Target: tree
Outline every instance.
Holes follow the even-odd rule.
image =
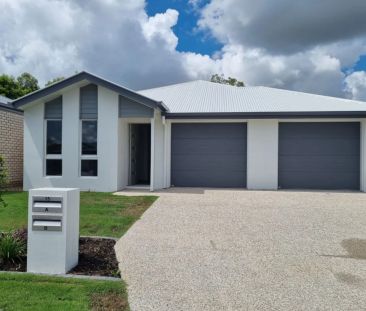
[[[30,74],[26,72],[24,73],[23,73],[17,78],[18,84],[20,91],[22,94],[21,96],[23,96],[39,89],[38,81],[35,77]]]
[[[0,94],[7,97],[11,99],[15,99],[37,90],[39,89],[38,81],[35,77],[30,74],[25,72],[16,78],[13,76],[4,74],[0,76]]]
[[[229,85],[240,87],[244,87],[245,86],[244,82],[237,80],[236,78],[228,77],[228,79],[225,78],[224,75],[214,74],[213,76],[212,74],[210,81],[216,83],[224,84]]]
[[[15,99],[15,98],[19,97],[18,90],[18,83],[13,76],[9,76],[4,74],[2,75],[0,75],[0,95],[3,95],[11,99]]]
[[[6,187],[7,183],[7,171],[4,158],[0,155],[0,206],[6,207],[7,205],[2,196],[2,194]]]
[[[63,80],[66,79],[62,76],[58,77],[57,77],[50,80],[45,84],[46,87],[58,82]]]

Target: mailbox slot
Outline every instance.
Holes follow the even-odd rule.
[[[32,230],[37,231],[62,231],[62,218],[61,216],[49,215],[33,215],[32,220]]]
[[[63,204],[62,199],[61,197],[33,197],[32,208],[32,212],[51,213],[62,213],[62,208]]]

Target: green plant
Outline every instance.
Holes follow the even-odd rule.
[[[25,256],[26,250],[26,246],[24,241],[22,241],[16,237],[11,233],[5,233],[1,235],[0,240],[0,260],[4,262],[5,263],[10,263],[10,262],[14,263],[20,260]]]
[[[6,207],[7,205],[2,196],[2,194],[6,187],[7,183],[7,171],[4,158],[0,155],[0,206]]]

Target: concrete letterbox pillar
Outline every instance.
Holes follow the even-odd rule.
[[[54,274],[64,274],[76,266],[78,262],[79,240],[79,217],[80,195],[79,189],[61,188],[41,188],[30,190],[28,204],[28,239],[27,272]]]

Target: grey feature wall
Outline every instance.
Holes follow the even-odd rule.
[[[146,106],[142,104],[136,102],[132,100],[122,96],[119,96],[119,117],[122,118],[137,118],[141,117],[152,118],[154,115],[154,109]]]
[[[98,89],[97,85],[93,84],[90,84],[80,88],[80,119],[97,119],[98,117]]]
[[[50,101],[45,103],[44,114],[44,118],[47,119],[62,119],[62,96],[60,96]]]

